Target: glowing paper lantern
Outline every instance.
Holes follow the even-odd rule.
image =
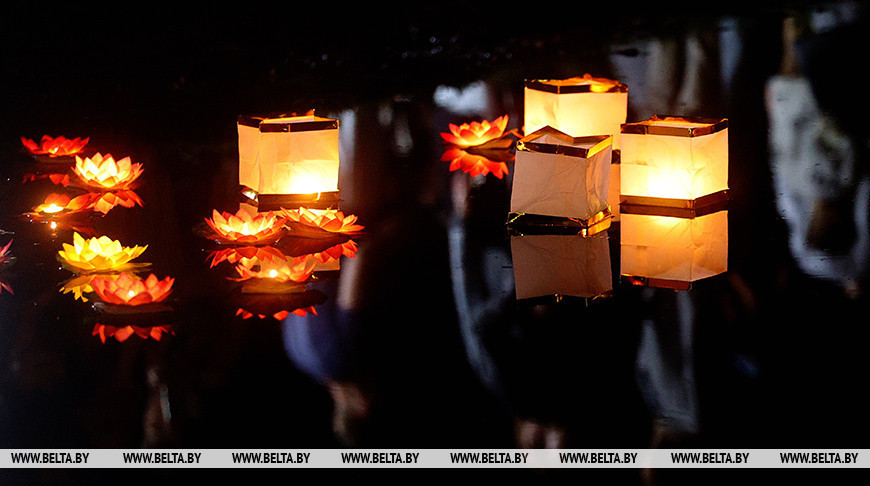
[[[575,235],[536,234],[532,235],[512,235],[510,239],[515,281],[516,298],[520,300],[552,297],[558,300],[566,296],[589,299],[609,294],[613,287],[609,245],[609,238],[605,232],[588,238],[579,238]]]
[[[303,116],[267,117],[241,116],[238,120],[239,146],[239,184],[256,191],[259,211],[264,211],[303,206],[323,208],[335,207],[338,203],[339,147],[339,120],[317,117],[312,114]]]
[[[563,219],[558,223],[586,230],[598,223],[609,219],[608,193],[612,150],[612,136],[572,137],[550,127],[544,127],[518,141],[510,208],[512,222],[517,223],[539,217]]]
[[[78,153],[82,151],[89,141],[89,137],[84,138],[78,137],[72,139],[68,139],[64,136],[52,137],[46,134],[42,136],[39,143],[25,137],[21,137],[21,141],[25,149],[34,156],[45,155],[51,158],[57,158],[67,157]]]
[[[620,137],[622,146],[621,163],[621,201],[630,204],[682,207],[699,207],[726,199],[728,195],[728,119],[715,120],[707,119],[656,116],[646,121],[624,124]]]
[[[626,122],[627,111],[628,87],[620,82],[603,78],[594,78],[587,74],[583,76],[560,80],[552,79],[526,80],[524,92],[524,133],[531,133],[543,127],[548,126],[575,137],[606,135],[614,135],[614,149],[620,149],[619,141],[620,125]]]
[[[134,266],[142,266],[130,262],[139,256],[147,249],[147,245],[143,246],[125,247],[117,240],[113,240],[106,236],[85,239],[78,232],[74,232],[73,246],[63,242],[63,249],[58,252],[57,258],[65,266],[75,272],[86,273],[117,271]]]
[[[116,277],[107,278],[95,277],[91,283],[93,289],[103,302],[111,304],[134,306],[144,305],[161,302],[169,296],[175,278],[167,277],[161,280],[155,275],[151,274],[143,280],[124,272]]]
[[[635,206],[623,206],[621,215],[620,256],[620,272],[624,280],[636,284],[677,289],[688,289],[694,281],[727,272],[728,245],[728,210],[700,211],[686,208],[682,209]]]
[[[226,212],[219,213],[217,210],[213,210],[213,215],[211,219],[205,217],[205,221],[214,232],[213,237],[220,243],[251,245],[270,243],[283,236],[285,219],[276,215],[271,211],[252,215],[242,207],[234,214]]]
[[[92,157],[82,158],[76,155],[76,164],[72,171],[79,176],[82,182],[88,186],[103,190],[127,189],[143,173],[142,164],[138,163],[132,163],[129,156],[116,161],[111,154],[104,155],[97,153]]]

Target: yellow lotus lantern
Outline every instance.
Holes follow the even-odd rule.
[[[131,261],[139,256],[147,249],[147,245],[143,246],[125,247],[117,240],[113,240],[106,236],[95,237],[86,239],[77,232],[74,232],[73,245],[63,243],[63,249],[59,251],[57,257],[60,262],[74,272],[87,273],[117,271],[134,265]]]
[[[76,155],[76,164],[73,171],[86,185],[104,190],[127,189],[143,173],[142,164],[132,162],[129,156],[116,161],[111,154],[102,155],[98,153],[91,157],[83,159]]]
[[[662,116],[655,116],[646,121],[623,124],[622,129],[621,196],[623,203],[681,207],[697,207],[728,198],[728,119],[711,119]]]
[[[548,126],[574,137],[609,135],[614,137],[613,146],[615,151],[621,147],[618,138],[621,124],[625,123],[627,114],[628,86],[617,81],[586,75],[565,79],[539,79],[526,81],[524,91],[524,131],[528,134]]]
[[[46,134],[42,136],[39,143],[25,137],[21,137],[21,141],[25,148],[33,155],[46,155],[52,158],[70,156],[80,153],[89,142],[89,137],[84,138],[78,137],[72,139],[68,139],[64,136],[52,137]]]
[[[282,207],[296,207],[301,206],[326,208],[338,206],[339,193],[338,183],[339,167],[339,121],[310,114],[301,116],[242,116],[238,118],[239,148],[239,185],[256,191],[257,203],[260,211],[276,210]]]
[[[234,214],[227,212],[220,213],[215,209],[211,219],[205,218],[206,223],[214,230],[216,239],[220,242],[247,245],[263,244],[273,242],[285,233],[283,228],[286,218],[277,215],[271,211],[254,215],[242,208]]]

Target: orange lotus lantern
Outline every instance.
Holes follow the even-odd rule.
[[[92,205],[94,198],[91,194],[84,194],[71,198],[65,194],[52,193],[45,198],[44,202],[34,207],[33,212],[28,215],[40,219],[51,219],[57,217],[62,217],[69,214],[86,210]]]
[[[50,157],[58,157],[71,156],[81,152],[89,141],[89,137],[83,139],[79,137],[71,139],[61,136],[54,138],[48,135],[43,135],[39,143],[31,139],[21,137],[21,141],[25,148],[33,155],[46,155]]]
[[[135,335],[143,339],[153,339],[157,341],[161,340],[165,333],[174,334],[172,325],[140,326],[135,325],[117,326],[107,325],[96,323],[91,335],[98,336],[104,344],[108,338],[113,338],[119,342],[126,342],[131,336]]]
[[[479,122],[475,121],[458,125],[450,123],[448,126],[450,133],[440,133],[441,137],[447,142],[462,148],[482,145],[486,143],[504,136],[509,118],[506,114],[491,122],[484,120]]]
[[[471,153],[464,149],[460,148],[451,148],[444,151],[441,158],[442,161],[450,161],[449,170],[454,171],[459,170],[472,176],[485,175],[492,173],[497,178],[502,179],[508,172],[507,164],[503,161],[497,160],[493,160],[487,156]]]
[[[78,232],[74,232],[73,245],[63,243],[63,249],[58,252],[57,258],[65,266],[75,272],[87,273],[119,271],[130,267],[139,266],[130,262],[139,256],[147,249],[147,245],[143,246],[125,247],[117,240],[113,240],[106,236],[95,237],[86,240]]]
[[[301,283],[306,281],[312,276],[317,262],[314,258],[298,257],[293,257],[283,260],[260,260],[251,266],[243,265],[238,265],[235,267],[242,280],[255,279],[260,279],[278,283],[286,283],[290,282]]]
[[[524,91],[524,131],[528,134],[548,126],[575,137],[610,135],[614,137],[614,150],[620,150],[619,136],[621,124],[625,123],[627,115],[628,87],[618,81],[586,75],[565,79],[539,79],[526,81]]]
[[[277,215],[271,211],[254,215],[242,208],[234,214],[227,212],[220,213],[214,209],[212,219],[205,218],[205,222],[215,231],[215,237],[220,243],[250,245],[272,243],[281,237],[284,232],[283,227],[286,219]]]
[[[312,209],[302,207],[295,209],[282,209],[281,215],[286,218],[287,225],[295,231],[298,232],[306,230],[319,230],[331,234],[341,233],[343,234],[356,233],[363,230],[364,226],[357,224],[358,218],[354,215],[345,215],[342,211],[334,209]]]
[[[143,173],[142,164],[132,163],[129,156],[116,161],[111,154],[102,155],[98,153],[91,157],[83,159],[76,155],[76,164],[73,171],[86,185],[104,190],[127,189]]]
[[[167,276],[162,280],[152,273],[145,279],[136,278],[123,271],[117,278],[106,278],[96,277],[91,284],[94,291],[104,303],[132,306],[136,306],[160,302],[166,299],[172,291],[172,286],[175,279]]]
[[[311,207],[337,207],[339,199],[338,177],[339,173],[339,120],[314,116],[313,113],[302,116],[240,116],[237,121],[239,137],[239,184],[256,192],[259,211],[277,210],[282,207],[296,207],[300,205]]]
[[[273,261],[286,260],[287,256],[280,250],[272,246],[246,246],[242,247],[231,247],[211,252],[208,258],[211,260],[210,267],[213,268],[223,261],[226,261],[233,265],[238,264],[251,268],[261,261]]]

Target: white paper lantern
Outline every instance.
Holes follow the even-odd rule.
[[[525,216],[563,219],[558,224],[575,224],[582,228],[587,228],[606,219],[609,223],[608,194],[612,148],[610,136],[572,137],[550,127],[544,127],[520,140],[517,144],[510,207],[512,221],[516,221]]]
[[[239,117],[238,124],[239,145],[239,184],[256,191],[259,211],[299,207],[320,208],[337,207],[338,201],[339,149],[339,120],[319,117],[310,114],[302,116],[257,117],[251,116]]]

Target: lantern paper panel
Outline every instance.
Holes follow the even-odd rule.
[[[612,136],[572,137],[549,127],[545,127],[519,140],[517,147],[510,205],[510,213],[537,215],[588,221],[596,219],[601,214],[609,211],[608,196],[612,147]]]
[[[239,126],[239,184],[257,190],[260,211],[305,205],[316,207],[333,207],[337,202],[339,167],[339,142],[338,121],[312,115],[269,118],[240,117]],[[256,122],[256,133],[251,129]]]
[[[726,272],[728,255],[728,210],[722,210],[691,218],[621,212],[620,246],[621,250],[620,271],[623,277],[654,286],[682,289],[690,288],[692,282]]]
[[[656,116],[643,122],[623,124],[621,136],[621,173],[620,190],[622,200],[643,200],[638,198],[657,198],[691,200],[728,190],[728,139],[727,120],[692,119],[677,117],[662,117]]]
[[[600,233],[588,238],[579,238],[574,235],[555,235],[551,234],[531,235],[512,235],[510,239],[515,279],[516,298],[520,300],[551,296],[569,296],[581,298],[591,298],[606,294],[613,289],[609,243],[609,239],[606,233]]]
[[[586,76],[558,80],[548,79],[526,81],[524,92],[524,133],[531,133],[547,125],[575,137],[605,135],[615,136],[613,144],[615,150],[619,149],[620,125],[626,122],[628,97],[627,86],[617,81]]]

